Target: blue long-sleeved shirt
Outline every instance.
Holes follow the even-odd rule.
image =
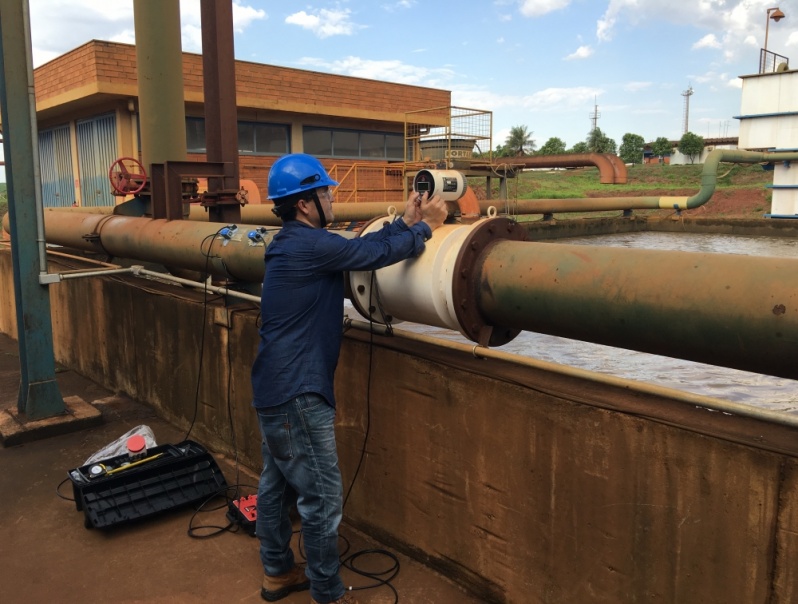
[[[400,217],[377,232],[353,239],[347,239],[323,229],[316,229],[298,221],[287,221],[268,247],[265,256],[266,273],[264,277],[261,304],[260,346],[252,370],[253,404],[256,408],[276,406],[302,394],[315,393],[324,397],[330,405],[335,406],[333,383],[341,345],[344,292],[343,271],[375,270],[418,255],[424,250],[424,243],[431,235],[430,227],[421,221],[409,228]]]

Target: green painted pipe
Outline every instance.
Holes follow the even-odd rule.
[[[178,0],[134,0],[134,22],[136,45],[138,95],[142,162],[149,175],[151,164],[186,159],[186,133],[180,21],[180,5]]]
[[[474,284],[465,289],[486,324],[527,330],[789,378],[798,380],[798,365],[794,359],[798,344],[798,259],[648,250],[500,240],[476,242],[478,252],[462,273]],[[239,225],[238,234],[228,241],[217,233],[220,224],[185,220],[168,221],[134,217],[52,211],[45,213],[47,242],[109,254],[115,257],[141,260],[256,283],[262,281],[264,249],[274,231],[264,233],[263,242],[253,242],[245,236],[253,227]],[[355,233],[338,231],[344,237],[355,237]]]
[[[521,329],[794,379],[798,379],[798,363],[794,360],[798,345],[798,259],[585,246],[550,243],[498,241],[484,253],[474,270],[476,274],[476,305],[487,323]]]

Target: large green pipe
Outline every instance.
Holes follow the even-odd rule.
[[[565,244],[498,241],[481,258],[476,270],[477,305],[488,324],[507,325],[520,329],[789,378],[798,379],[798,259],[582,246]]]
[[[149,175],[151,164],[186,159],[186,134],[180,20],[180,6],[178,0],[134,0],[134,22],[136,41],[137,75],[139,95],[139,107],[142,162]]]
[[[487,324],[539,332],[790,378],[798,380],[798,365],[794,359],[798,344],[798,260],[746,256],[598,247],[485,239],[467,245],[474,259],[449,275],[451,280],[466,278],[472,285],[463,289]],[[264,247],[274,231],[264,233],[262,242],[250,242],[246,233],[256,227],[239,226],[238,234],[228,241],[218,234],[219,224],[194,221],[170,221],[124,216],[61,212],[45,212],[46,237],[50,243],[105,253],[115,257],[142,260],[256,283],[262,280]],[[492,233],[490,221],[484,221],[487,232]],[[435,253],[436,245],[431,243],[428,252]],[[341,231],[348,238],[355,234]]]
[[[718,166],[721,162],[738,163],[759,163],[786,162],[798,160],[798,152],[794,151],[788,152],[776,152],[772,153],[725,149],[718,149],[709,153],[704,163],[702,172],[701,185],[699,192],[686,200],[684,205],[679,208],[690,209],[701,206],[708,201],[714,192],[717,181],[717,174]]]

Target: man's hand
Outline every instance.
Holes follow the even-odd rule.
[[[445,201],[438,195],[434,195],[431,199],[425,191],[418,210],[421,215],[421,220],[427,223],[432,232],[442,225],[448,216],[448,210]]]
[[[420,209],[422,198],[422,194],[412,191],[411,191],[406,203],[403,216],[403,220],[408,227],[412,226],[422,220]]]

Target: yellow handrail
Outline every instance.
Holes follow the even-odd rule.
[[[348,166],[333,165],[329,171],[332,178],[340,183],[335,191],[338,201],[344,203],[372,201],[380,201],[387,202],[390,193],[393,202],[403,198],[405,169],[402,164],[392,164],[361,162],[356,162]],[[368,171],[373,172],[380,171],[379,177],[373,175],[370,177],[363,173]],[[338,173],[346,170],[340,178]],[[391,178],[398,179],[391,183]],[[382,195],[368,195],[369,193]]]

